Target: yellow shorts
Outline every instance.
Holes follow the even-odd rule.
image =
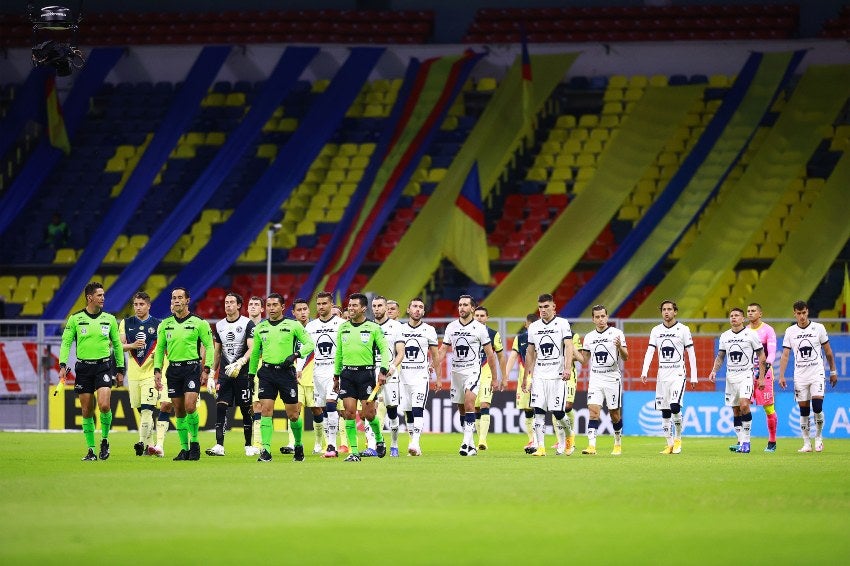
[[[493,381],[492,377],[488,378],[482,376],[480,380],[477,396],[475,402],[475,406],[478,407],[485,403],[489,405],[492,401],[493,393]]]
[[[521,382],[519,382],[517,386],[516,395],[516,406],[518,410],[531,410],[530,400],[531,396],[530,389],[530,382],[528,385],[529,391],[523,392],[521,388]]]
[[[254,380],[252,396],[252,403],[256,403],[259,402],[259,380],[258,376],[255,375]]]
[[[303,407],[311,408],[316,406],[314,395],[314,385],[305,386],[298,384],[298,402],[302,404]]]
[[[127,385],[129,393],[130,403],[132,408],[137,409],[142,405],[148,405],[157,406],[160,401],[160,396],[161,392],[156,389],[154,377],[151,375],[150,377],[138,380],[128,380]],[[162,395],[168,395],[164,387]]]
[[[567,381],[566,390],[566,403],[570,404],[574,403],[575,398],[577,389],[577,380],[575,376],[573,376]]]

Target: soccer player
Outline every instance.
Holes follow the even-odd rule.
[[[408,455],[417,456],[422,455],[420,441],[424,418],[424,409],[426,402],[432,372],[435,379],[432,386],[436,392],[441,388],[437,333],[434,327],[422,321],[425,311],[423,298],[417,297],[410,301],[407,309],[408,321],[402,325],[399,335],[403,354],[398,371],[400,368],[401,398],[401,407],[405,415],[409,436]]]
[[[155,436],[153,413],[159,400],[159,392],[156,388],[153,370],[153,353],[156,346],[156,333],[160,320],[150,315],[151,298],[147,293],[140,291],[133,296],[134,316],[122,319],[119,324],[119,334],[123,351],[128,352],[127,377],[131,407],[138,410],[140,415],[139,440],[133,445],[137,457],[145,454],[155,442],[151,442],[152,436]]]
[[[111,409],[112,363],[114,359],[115,377],[118,386],[123,384],[124,358],[117,322],[114,316],[103,311],[105,292],[100,282],[90,282],[84,289],[86,307],[70,316],[63,331],[59,360],[60,364],[59,379],[63,383],[67,374],[67,364],[72,343],[76,343],[75,383],[74,388],[80,402],[83,420],[82,427],[88,450],[82,461],[96,461],[99,457],[94,453],[95,439],[94,410],[96,404],[100,412],[101,433],[102,437],[99,454],[101,461],[110,457],[108,437],[113,417]]]
[[[766,357],[766,364],[765,385],[764,389],[754,388],[751,402],[764,407],[769,437],[765,452],[776,452],[776,436],[778,417],[775,410],[774,393],[774,373],[771,365],[775,362],[777,341],[776,334],[772,326],[762,321],[762,306],[757,303],[750,303],[747,307],[747,317],[749,321],[749,328],[757,334],[763,346]],[[757,377],[758,365],[754,364],[754,377]],[[735,422],[736,427],[741,423]]]
[[[516,364],[518,368],[518,375],[516,393],[516,405],[518,410],[523,411],[528,441],[524,449],[527,454],[532,454],[536,449],[534,440],[535,436],[533,427],[534,413],[530,403],[530,390],[523,391],[521,386],[526,372],[525,367],[528,342],[528,326],[540,318],[536,313],[530,313],[526,318],[523,328],[513,341],[512,348],[506,363],[505,375],[509,375]]]
[[[259,388],[258,378],[255,375],[252,387],[252,445],[250,449],[246,446],[245,451],[245,456],[259,456],[261,448],[261,404],[258,396]],[[256,296],[252,296],[249,300],[247,305],[248,317],[253,324],[249,331],[249,339],[253,340],[253,334],[256,327],[263,320],[264,302],[262,297]]]
[[[348,453],[350,450],[348,446],[347,435],[345,430],[344,421],[342,426],[338,426],[338,452],[343,453]],[[350,318],[347,309],[343,309],[341,305],[333,305],[331,311],[334,316],[340,317],[342,323]],[[343,410],[342,400],[338,398],[337,405],[337,414],[339,417],[339,412]],[[330,389],[333,390],[333,385]]]
[[[569,432],[565,438],[564,451],[567,456],[572,455],[575,449],[575,411],[573,407],[577,390],[577,367],[578,359],[574,356],[574,362],[570,368],[569,376],[566,383],[566,402],[564,408],[566,415],[570,425]],[[574,332],[572,340],[574,353],[580,349],[582,344],[581,335]]]
[[[230,292],[225,295],[224,302],[225,317],[217,322],[213,328],[214,360],[213,366],[218,377],[216,385],[217,392],[215,433],[216,444],[204,452],[210,456],[225,456],[224,439],[226,428],[226,420],[229,407],[238,406],[242,415],[244,442],[246,454],[253,452],[252,441],[252,432],[253,412],[252,408],[253,380],[249,380],[247,366],[253,344],[252,331],[254,324],[249,318],[240,314],[243,302],[242,296],[234,292]]]
[[[474,456],[478,453],[473,440],[475,417],[475,402],[479,390],[481,374],[481,351],[485,352],[491,375],[497,375],[495,354],[486,327],[474,319],[475,300],[469,295],[460,295],[458,302],[459,318],[448,324],[440,350],[440,356],[444,357],[448,351],[452,351],[451,364],[451,401],[458,406],[464,437],[458,453],[462,456]]]
[[[738,409],[737,413],[740,414],[741,426],[734,426],[738,438],[738,445],[735,452],[742,453],[749,453],[752,416],[750,409],[750,400],[753,388],[752,369],[753,360],[757,359],[759,364],[758,387],[764,389],[765,359],[764,349],[756,333],[744,326],[744,310],[737,307],[730,309],[730,329],[720,335],[718,351],[709,379],[713,384],[724,359],[728,356],[726,363],[727,371],[725,393],[725,405]]]
[[[324,401],[318,402],[315,397],[314,367],[315,369],[314,358],[316,350],[314,350],[313,355],[309,355],[305,358],[300,358],[296,364],[296,376],[298,383],[299,404],[304,408],[309,408],[313,417],[315,438],[313,454],[324,453],[325,440],[324,435]],[[309,304],[307,300],[302,298],[296,298],[293,303],[292,311],[293,317],[307,329],[309,323]],[[294,436],[291,426],[289,432],[289,445],[280,448],[282,454],[294,454]],[[303,415],[300,419],[303,431]],[[311,335],[315,344],[315,338]]]
[[[381,358],[378,385],[383,385],[389,373],[388,367],[391,355],[380,327],[375,323],[366,319],[368,300],[365,294],[355,293],[350,295],[348,305],[349,319],[340,325],[337,338],[334,372],[334,389],[343,401],[345,426],[351,452],[345,461],[350,462],[360,462],[361,458],[357,451],[357,440],[356,417],[358,401],[361,402],[360,416],[372,430],[376,438],[376,451],[378,457],[383,458],[386,454],[386,447],[383,438],[380,421],[376,415],[375,401],[369,399],[375,387],[375,351],[380,352]]]
[[[300,418],[301,407],[298,401],[298,388],[295,364],[299,358],[303,358],[313,352],[314,343],[302,325],[295,321],[283,318],[283,297],[277,293],[271,293],[266,300],[266,310],[269,318],[261,322],[254,330],[254,341],[249,364],[249,375],[252,379],[256,374],[259,378],[259,396],[262,407],[261,427],[263,447],[258,462],[270,462],[272,458],[270,451],[273,434],[273,417],[275,400],[280,393],[294,436],[294,461],[304,461],[302,438],[303,427]]]
[[[482,351],[481,362],[481,383],[475,403],[475,425],[478,435],[478,450],[487,450],[487,435],[489,431],[490,423],[489,409],[492,401],[494,387],[493,380],[498,380],[498,376],[492,375],[486,358]],[[498,384],[498,390],[503,391],[507,385],[506,360],[501,336],[499,332],[486,326],[489,317],[489,313],[485,306],[477,306],[474,312],[474,319],[486,327],[494,351],[496,355],[501,374],[501,380]]]
[[[214,359],[214,349],[210,325],[203,319],[189,311],[190,296],[188,290],[177,286],[171,292],[171,309],[172,315],[163,320],[158,327],[154,366],[154,372],[157,389],[162,389],[162,368],[166,354],[169,361],[166,376],[168,393],[175,410],[177,430],[181,445],[181,450],[173,460],[200,460],[200,446],[198,442],[199,418],[197,411],[197,402],[201,386],[206,386]],[[204,349],[204,361],[201,360],[201,345]]]
[[[386,409],[391,437],[390,457],[399,457],[398,446],[399,422],[398,407],[400,403],[400,382],[398,373],[396,369],[401,362],[403,355],[400,345],[399,335],[402,325],[396,320],[389,317],[388,312],[388,303],[385,297],[378,295],[372,299],[372,309],[375,321],[380,327],[388,347],[393,355],[390,361],[389,373],[381,392],[381,400]],[[367,450],[361,453],[361,457],[377,456],[376,451],[368,446]],[[379,351],[375,354],[375,364],[380,365],[382,355]],[[379,416],[379,422],[383,423],[384,419]]]
[[[835,361],[827,333],[823,325],[808,318],[808,304],[804,301],[796,301],[793,306],[796,323],[786,330],[783,340],[783,350],[780,361],[779,380],[780,387],[785,389],[786,382],[784,377],[790,351],[794,353],[794,370],[793,374],[795,399],[799,403],[801,432],[804,444],[797,452],[811,452],[812,448],[810,440],[809,415],[814,410],[816,429],[814,448],[817,452],[823,451],[823,441],[822,434],[824,422],[823,403],[825,388],[825,374],[822,356],[824,352],[830,368],[830,384],[834,388],[837,383],[837,373]]]
[[[398,302],[389,298],[386,302],[387,307],[387,316],[391,319],[397,321],[399,320],[400,312],[400,307]]]
[[[622,414],[621,410],[623,385],[620,361],[626,361],[629,355],[624,334],[619,329],[608,326],[608,317],[607,308],[603,305],[593,305],[592,314],[595,329],[586,334],[578,355],[583,365],[589,365],[589,378],[587,398],[589,417],[587,434],[588,438],[588,447],[583,450],[582,454],[596,455],[596,442],[597,432],[600,422],[600,413],[603,403],[607,403],[614,432],[614,444],[612,455],[620,455],[622,451]]]
[[[572,330],[567,320],[555,315],[556,307],[553,296],[549,294],[541,294],[538,298],[538,310],[540,318],[528,326],[528,346],[526,360],[526,371],[521,384],[523,391],[529,390],[529,380],[531,384],[531,405],[534,411],[534,439],[535,451],[530,454],[534,456],[546,456],[545,437],[545,417],[547,412],[552,412],[558,444],[557,455],[563,455],[567,436],[571,433],[571,424],[566,415],[565,407],[566,397],[566,383],[569,378],[569,369],[573,364]]]
[[[658,357],[658,371],[656,379],[656,391],[655,408],[662,413],[662,428],[666,441],[666,446],[660,453],[665,454],[681,454],[682,420],[681,409],[686,385],[685,356],[686,352],[690,369],[690,382],[693,389],[698,382],[696,360],[690,328],[677,320],[678,306],[673,300],[664,300],[659,306],[663,321],[651,330],[648,347],[645,354],[641,376],[642,384],[646,382],[652,360],[657,351]]]

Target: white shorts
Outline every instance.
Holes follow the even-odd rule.
[[[671,404],[677,404],[681,406],[683,402],[683,398],[686,386],[686,379],[684,375],[680,379],[672,380],[657,381],[656,390],[655,406],[656,410],[669,410]]]
[[[530,407],[547,411],[564,411],[567,393],[566,388],[567,383],[561,379],[542,379],[536,378],[532,380]]]
[[[802,383],[794,382],[794,389],[795,399],[798,403],[809,401],[814,397],[823,397],[825,389],[825,378],[822,378]]]
[[[594,405],[603,406],[603,403],[607,403],[608,409],[611,410],[619,409],[622,401],[622,380],[618,379],[614,381],[594,379],[590,379],[588,387],[587,400],[587,405]]]
[[[752,396],[753,390],[753,379],[745,379],[737,383],[729,382],[727,378],[725,390],[725,405],[733,407],[740,406],[742,398],[749,401]]]
[[[333,388],[333,375],[323,376],[316,376],[314,373],[314,394],[315,406],[321,407],[325,406],[327,401],[334,402],[338,399],[338,395]]]
[[[153,376],[138,380],[128,380],[128,389],[131,408],[137,409],[142,405],[149,405],[156,406],[159,401],[159,392],[155,386],[155,380]]]
[[[397,369],[395,374],[387,376],[387,381],[383,386],[380,393],[380,399],[386,407],[398,407],[401,401],[401,391],[400,380],[398,371]],[[376,380],[380,375],[380,370],[376,368]]]
[[[429,381],[425,379],[412,380],[411,382],[405,381],[401,382],[401,397],[400,408],[402,412],[410,412],[414,408],[424,408],[427,401]]]
[[[480,373],[468,374],[458,373],[451,371],[451,390],[450,394],[452,403],[457,404],[463,404],[465,400],[465,391],[469,391],[477,395],[480,383]]]

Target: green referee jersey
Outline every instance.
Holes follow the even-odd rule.
[[[190,313],[185,317],[181,319],[172,315],[163,320],[159,325],[157,331],[157,345],[155,353],[154,364],[155,371],[161,371],[166,353],[169,363],[196,360],[200,359],[200,348],[202,344],[205,349],[204,367],[212,367],[214,359],[214,348],[211,329],[208,322],[194,314]]]
[[[338,331],[335,364],[335,375],[339,376],[344,366],[367,366],[375,364],[375,351],[380,352],[381,356],[380,366],[387,370],[389,362],[393,357],[387,346],[385,338],[380,326],[372,321],[367,320],[358,324],[346,321],[340,326]]]
[[[254,339],[249,366],[249,375],[256,375],[261,356],[264,363],[273,364],[281,364],[292,354],[298,351],[299,356],[303,359],[313,352],[315,346],[310,336],[299,322],[288,319],[273,321],[266,319],[256,326],[254,330]]]
[[[102,311],[94,316],[84,309],[70,315],[63,332],[59,359],[60,365],[67,365],[71,344],[76,341],[76,357],[80,360],[96,360],[106,358],[112,355],[114,358],[116,371],[124,372],[124,356],[119,334],[117,321],[113,315]]]

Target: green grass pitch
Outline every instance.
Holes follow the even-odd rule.
[[[117,432],[111,435],[112,457],[106,462],[83,463],[83,434],[0,433],[0,518],[0,564],[246,564],[263,563],[340,564],[557,564],[578,561],[583,564],[841,564],[850,556],[850,441],[827,439],[824,453],[798,454],[799,439],[780,439],[777,454],[763,453],[764,439],[755,439],[753,454],[728,453],[731,438],[685,438],[682,455],[660,455],[661,438],[625,437],[622,457],[610,457],[611,437],[600,438],[598,456],[580,456],[585,439],[580,436],[574,456],[535,458],[522,453],[525,435],[490,434],[490,449],[473,459],[457,456],[460,434],[424,435],[422,457],[374,458],[355,464],[310,455],[300,464],[276,451],[286,434],[275,433],[274,461],[265,465],[243,455],[240,430],[227,435],[225,458],[205,457],[198,462],[172,462],[178,437],[169,432],[166,459],[134,456],[135,433]],[[213,433],[203,432],[201,448],[213,445]],[[311,448],[314,439],[308,431],[305,444]]]

